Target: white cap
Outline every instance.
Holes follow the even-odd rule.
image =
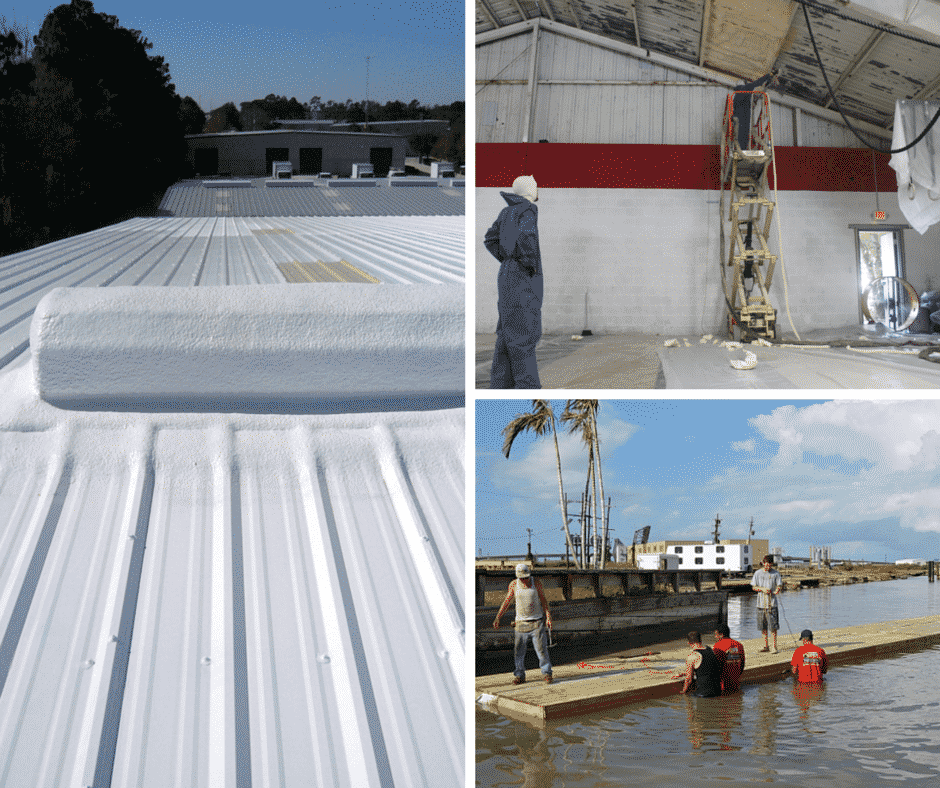
[[[538,191],[537,183],[532,175],[524,175],[516,178],[513,183],[513,192],[517,195],[522,197],[532,202],[537,201]]]
[[[520,563],[516,565],[515,570],[516,577],[519,578],[527,577],[531,576],[531,571],[529,566],[525,563]]]

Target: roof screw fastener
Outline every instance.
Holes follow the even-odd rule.
[[[317,656],[317,661],[322,664],[330,663],[331,660],[329,655],[324,653]]]
[[[128,535],[128,538],[132,540],[136,539],[136,535],[132,533]]]
[[[83,662],[83,667],[86,669],[91,668],[95,663],[93,659],[89,659]]]
[[[111,641],[112,643],[116,643],[120,640],[119,639],[118,635],[112,635],[111,637]]]
[[[438,653],[441,658],[446,660],[449,656],[449,652],[445,649],[441,649]]]
[[[207,666],[211,664],[211,659],[209,656],[205,656],[201,661],[201,665]]]

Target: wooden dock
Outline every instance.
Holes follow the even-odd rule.
[[[554,683],[545,685],[537,669],[527,671],[527,684],[512,686],[512,673],[478,677],[476,681],[476,698],[485,708],[511,718],[537,725],[560,718],[603,711],[628,704],[671,695],[681,691],[687,650],[682,649],[625,658],[598,658],[589,662],[554,667]],[[901,653],[918,650],[940,642],[940,616],[923,617],[814,632],[814,643],[825,650],[829,659],[830,674],[840,665],[896,656]],[[791,636],[778,633],[779,653],[761,653],[763,638],[743,640],[747,662],[741,683],[753,683],[780,678],[789,672],[790,657],[798,645]],[[702,633],[707,646],[713,643],[711,633]]]

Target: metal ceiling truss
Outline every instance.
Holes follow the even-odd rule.
[[[703,7],[701,27],[699,47],[698,67],[704,67],[706,50],[705,49],[710,22],[712,4],[712,0],[705,0]]]
[[[476,0],[485,15],[493,26],[498,29],[503,27],[497,16],[490,7],[487,0]]]
[[[875,31],[867,40],[863,46],[850,62],[846,68],[833,85],[833,93],[838,93],[843,84],[852,77],[861,64],[868,58],[887,34],[885,31]],[[827,108],[831,106],[833,102],[832,95],[827,100],[825,104]]]

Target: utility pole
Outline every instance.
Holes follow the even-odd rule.
[[[752,544],[751,543],[751,538],[755,535],[754,522],[753,516],[750,521],[749,527],[748,540],[748,545]]]
[[[369,66],[370,56],[366,56],[367,73],[366,76],[366,91],[365,112],[365,116],[364,131],[368,131],[368,120],[369,98]]]
[[[528,534],[527,553],[527,560],[534,561],[532,553],[531,544],[531,537],[532,529],[527,527]]]
[[[719,528],[721,521],[718,515],[716,515],[713,534],[714,538],[714,543],[717,544],[719,543]]]

